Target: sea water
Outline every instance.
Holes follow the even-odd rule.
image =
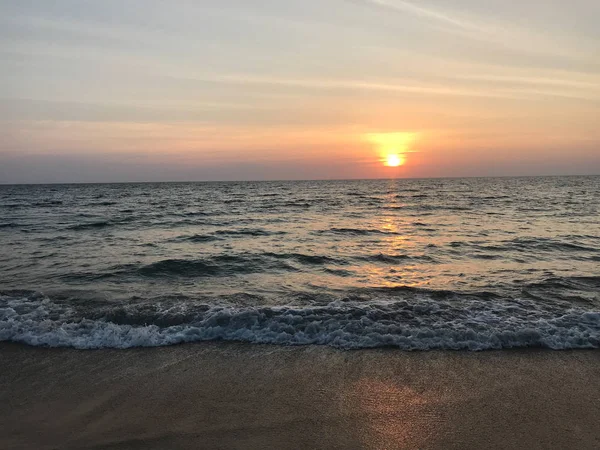
[[[540,177],[398,180],[52,185],[0,186],[0,340],[40,346],[66,346],[78,348],[153,346],[208,340],[229,340],[290,345],[323,344],[347,349],[386,346],[410,350],[433,349],[495,349],[521,347],[590,348],[600,347],[600,177]]]

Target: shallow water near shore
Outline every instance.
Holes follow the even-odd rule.
[[[207,340],[227,340],[294,345],[323,344],[344,348],[397,347],[403,349],[496,349],[522,347],[598,348],[600,339],[600,177],[545,177],[533,178],[142,184],[0,186],[0,340],[43,346],[64,346],[82,348],[157,346]]]

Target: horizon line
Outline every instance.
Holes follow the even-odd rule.
[[[586,177],[599,177],[600,173],[593,174],[557,174],[535,175],[495,175],[479,176],[475,175],[469,176],[450,176],[416,177],[376,178],[326,178],[304,179],[288,179],[238,180],[177,180],[155,181],[108,181],[104,182],[100,181],[90,182],[79,181],[63,182],[15,183],[6,183],[0,182],[0,186],[30,186],[53,185],[91,185],[114,184],[153,184],[186,183],[229,183],[294,182],[336,181],[383,181],[406,180],[425,180],[448,179],[473,179],[482,178],[486,179],[505,178],[531,178]]]

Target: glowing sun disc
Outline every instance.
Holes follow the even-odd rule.
[[[396,154],[391,154],[387,156],[385,163],[386,166],[391,167],[396,167],[401,166],[404,162],[402,157]]]

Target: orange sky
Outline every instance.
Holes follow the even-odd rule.
[[[0,5],[0,53],[3,69],[0,79],[0,182],[201,180],[213,179],[356,178],[600,173],[600,32],[594,19],[600,16],[600,4],[594,0],[535,0],[519,6],[508,2],[368,0],[311,0],[297,3],[269,1],[183,2],[176,8],[161,0],[85,3],[63,0]],[[399,168],[385,166],[388,155],[396,153],[403,163]]]

